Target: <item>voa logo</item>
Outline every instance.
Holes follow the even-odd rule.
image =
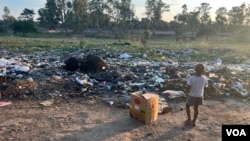
[[[240,129],[226,129],[226,132],[228,136],[232,136],[230,135],[235,136],[246,136],[246,133],[244,129],[238,130]]]

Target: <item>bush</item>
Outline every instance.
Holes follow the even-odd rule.
[[[83,47],[87,45],[87,42],[85,41],[80,41],[79,46]]]
[[[26,33],[37,33],[37,29],[36,29],[33,21],[27,21],[23,20],[25,21],[15,21],[12,25],[12,29],[13,27],[14,34],[19,33],[25,34]]]
[[[146,38],[146,40],[151,38],[152,34],[153,33],[149,30],[145,30],[144,32],[144,36],[143,36],[145,40]]]

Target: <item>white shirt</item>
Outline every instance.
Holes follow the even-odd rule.
[[[187,81],[187,85],[191,86],[190,91],[190,92],[189,96],[198,97],[202,97],[204,93],[204,88],[208,83],[207,77],[203,75],[201,76],[191,76]]]

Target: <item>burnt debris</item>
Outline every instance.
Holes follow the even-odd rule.
[[[102,57],[90,54],[88,56],[84,58],[80,58],[72,57],[68,58],[65,62],[65,64],[64,68],[67,70],[71,71],[75,71],[79,69],[80,69],[81,72],[88,73],[94,73],[106,71],[108,68],[108,67],[105,61]]]
[[[80,66],[79,63],[80,63],[78,58],[72,57],[69,58],[64,62],[65,64],[64,68],[67,70],[71,71],[75,71],[78,70],[79,66]]]

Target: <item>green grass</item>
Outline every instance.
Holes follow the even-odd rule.
[[[9,51],[15,51],[20,50],[24,52],[31,53],[39,51],[53,50],[55,49],[72,50],[82,48],[95,48],[104,49],[108,52],[124,53],[125,52],[132,54],[130,55],[141,57],[146,52],[148,56],[147,59],[151,60],[160,61],[164,61],[169,58],[169,56],[156,54],[156,50],[159,49],[174,51],[179,51],[185,49],[193,49],[198,51],[198,53],[193,53],[186,56],[184,55],[179,56],[178,60],[189,61],[198,61],[211,60],[215,58],[220,58],[229,62],[231,61],[234,62],[235,58],[250,58],[250,52],[249,50],[250,46],[250,40],[237,40],[237,37],[210,37],[208,41],[206,41],[202,38],[200,38],[195,41],[177,42],[172,39],[154,39],[148,40],[147,44],[144,45],[137,41],[117,39],[108,39],[86,38],[81,39],[77,38],[32,38],[10,37],[0,37],[0,47],[1,47]],[[132,44],[130,47],[114,44],[112,43],[123,43],[128,42]]]

